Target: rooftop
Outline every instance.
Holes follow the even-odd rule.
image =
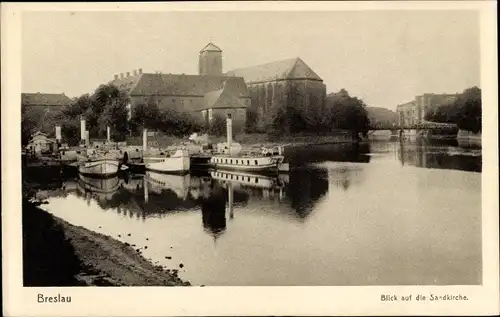
[[[300,57],[277,61],[245,68],[234,69],[226,73],[226,75],[231,76],[243,77],[247,83],[252,83],[265,82],[283,79],[304,79],[322,81],[322,80]]]
[[[66,106],[71,104],[72,100],[63,93],[61,94],[53,94],[41,93],[21,93],[21,99],[22,105],[29,106]]]

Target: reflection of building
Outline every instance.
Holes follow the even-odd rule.
[[[458,170],[476,172],[481,172],[482,168],[482,157],[480,152],[478,155],[471,155],[462,149],[454,147],[444,146],[440,147],[434,146],[428,146],[427,141],[422,139],[413,144],[414,143],[405,143],[401,142],[395,149],[399,160],[402,165],[406,165],[425,168]]]
[[[291,201],[291,205],[296,214],[301,218],[305,218],[310,215],[316,202],[328,192],[329,184],[329,178],[327,169],[315,168],[317,169],[303,169],[291,172],[290,174],[290,184],[287,186],[286,193],[287,198]]]
[[[425,121],[425,115],[434,109],[441,105],[448,104],[453,102],[457,99],[459,94],[424,94],[416,97],[415,96],[415,100],[397,106],[398,121],[400,125],[409,125],[420,124]]]

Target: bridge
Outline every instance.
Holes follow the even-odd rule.
[[[386,124],[372,124],[368,127],[370,131],[377,131],[384,130],[388,131],[411,130],[418,130],[416,131],[423,130],[448,130],[446,131],[454,130],[458,131],[458,127],[456,124],[444,123],[440,123],[427,121],[417,124],[410,124],[404,125],[392,124],[394,125]]]

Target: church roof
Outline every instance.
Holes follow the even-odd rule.
[[[286,79],[306,79],[319,81],[323,81],[308,65],[299,58],[292,58],[290,59],[282,60],[250,67],[243,68],[232,70],[226,73],[226,75],[231,76],[243,77],[247,83],[255,83]]]
[[[217,90],[206,93],[204,97],[205,101],[204,106],[205,109],[224,108],[240,108],[238,107],[244,108],[245,104],[241,101],[238,95],[234,93],[234,87],[230,87],[234,84],[230,82],[225,82],[222,88]]]
[[[144,73],[137,76],[130,76],[123,79],[118,79],[110,82],[118,88],[126,91],[132,96],[157,95],[180,96],[198,96],[202,97],[208,92],[222,89],[224,82],[228,82],[232,91],[240,97],[249,97],[249,93],[247,87],[243,78],[239,77],[199,75],[171,74],[164,74]]]
[[[64,94],[58,94],[36,93],[22,93],[21,96],[22,101],[22,105],[31,106],[66,106],[71,104],[72,100]]]
[[[200,52],[200,53],[203,52],[207,51],[222,52],[222,50],[217,46],[211,42],[207,44]]]

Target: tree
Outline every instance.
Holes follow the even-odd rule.
[[[161,119],[158,104],[151,102],[147,104],[139,104],[134,107],[131,118],[130,122],[130,126],[133,133],[140,134],[144,128],[149,129],[156,129],[159,127],[159,123]]]
[[[368,118],[368,114],[366,110],[366,106],[362,100],[355,97],[351,97],[345,89],[341,89],[338,93],[329,94],[326,99],[326,111],[330,112],[329,118],[331,119],[331,128],[351,130],[355,133],[361,133],[365,135],[368,133],[370,123]]]
[[[219,115],[214,115],[210,124],[209,130],[209,134],[219,136],[223,136],[225,135],[227,130],[226,125],[226,119],[223,117]]]
[[[457,98],[454,102],[444,104],[440,105],[425,115],[425,120],[434,122],[447,123],[452,123],[457,124],[458,128],[474,132],[480,132],[482,129],[482,107],[481,90],[477,87],[473,87],[464,90]]]
[[[88,125],[89,134],[94,137],[106,136],[106,123],[119,130],[115,132],[126,134],[123,113],[127,114],[126,106],[128,103],[128,98],[126,94],[113,85],[100,85],[90,98],[90,104],[84,114]],[[102,116],[107,108],[109,108],[105,114],[106,118],[100,120],[101,114]],[[117,114],[117,118],[113,118],[112,114]],[[126,114],[124,118],[128,118]]]
[[[99,134],[101,135],[106,134],[107,127],[109,126],[111,130],[112,138],[118,141],[122,141],[126,135],[128,131],[128,109],[127,111],[128,98],[121,91],[120,94],[114,98],[107,101],[108,103],[105,107],[101,115],[98,120],[99,126]]]
[[[27,145],[30,139],[32,134],[36,128],[37,124],[33,117],[29,115],[27,107],[23,104],[21,107],[21,137],[22,145]]]
[[[459,116],[458,125],[459,129],[462,129],[474,132],[476,133],[482,131],[482,107],[481,90],[477,87],[471,87],[473,88],[466,89],[458,98],[455,103],[459,110]]]
[[[77,118],[81,115],[85,113],[90,107],[91,103],[91,96],[88,94],[84,94],[76,99],[72,104],[63,110],[63,114],[67,116],[69,118]]]

